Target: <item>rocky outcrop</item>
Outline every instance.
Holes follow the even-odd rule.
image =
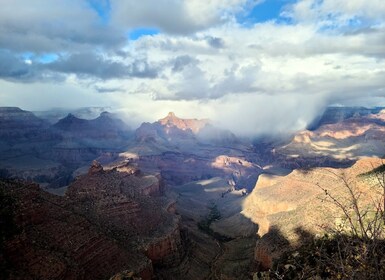
[[[369,181],[370,177],[368,172],[382,165],[382,160],[374,158],[365,158],[358,161],[351,167],[345,169],[317,168],[309,170],[295,170],[287,176],[280,176],[262,175],[251,194],[247,196],[244,203],[242,213],[259,226],[258,234],[262,237],[257,242],[255,253],[256,262],[261,270],[270,268],[273,261],[279,257],[285,250],[298,246],[312,235],[318,234],[329,227],[333,227],[339,223],[343,214],[340,209],[325,196],[325,189],[347,205],[351,199],[350,192],[345,183],[349,184],[355,193],[361,193],[359,202],[362,208],[369,207],[377,198],[374,190],[379,187],[379,183],[376,179]]]
[[[105,171],[99,163],[94,162],[87,175],[81,176],[68,188],[66,196],[71,200],[73,208],[101,226],[104,230],[123,243],[129,244],[139,252],[144,253],[152,262],[156,266],[172,266],[178,264],[184,256],[184,248],[179,226],[179,219],[175,212],[169,211],[171,200],[161,197],[162,191],[162,184],[157,176],[143,174],[134,167],[130,169],[128,163],[114,167],[110,166]]]
[[[4,188],[12,197],[16,198],[20,206],[15,218],[18,226],[24,229],[23,234],[7,241],[6,258],[21,272],[20,277],[15,274],[14,279],[28,279],[27,275],[41,279],[70,279],[76,275],[77,279],[107,279],[112,276],[119,277],[119,272],[130,271],[144,279],[152,279],[154,269],[169,269],[179,264],[185,258],[185,236],[180,229],[180,217],[175,214],[175,201],[162,197],[163,184],[159,175],[146,175],[127,162],[104,169],[100,162],[94,161],[85,175],[80,176],[70,185],[64,198],[45,193],[36,185],[21,185],[4,184]]]
[[[143,255],[120,244],[116,240],[101,232],[97,226],[72,210],[64,199],[42,192],[37,185],[29,185],[19,182],[0,182],[1,195],[7,195],[14,204],[13,219],[18,229],[12,236],[8,236],[4,244],[4,256],[7,261],[6,270],[10,279],[107,279],[121,271],[130,270],[146,279],[152,279],[152,266],[150,261]]]
[[[162,267],[171,267],[176,265],[180,263],[183,259],[185,253],[185,249],[183,247],[183,243],[179,226],[178,222],[172,230],[170,230],[168,234],[154,240],[153,240],[146,246],[145,251],[146,256],[156,265],[160,265]]]
[[[89,169],[88,174],[91,175],[99,173],[102,173],[103,172],[103,168],[101,164],[97,161],[95,159],[92,163],[92,164]]]
[[[166,117],[159,120],[158,119],[158,123],[165,127],[169,128],[171,127],[175,127],[181,130],[190,130],[195,134],[197,133],[209,123],[209,120],[205,119],[201,120],[195,119],[182,119],[177,117],[173,112],[169,112],[167,116]]]
[[[151,124],[149,123],[144,123],[135,131],[136,140],[140,142],[156,142],[160,143],[177,142],[181,140],[191,140],[195,141],[195,135],[210,122],[207,120],[187,119],[183,119],[176,117],[174,113],[170,112],[166,117],[155,122]]]

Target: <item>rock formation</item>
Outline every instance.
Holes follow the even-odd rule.
[[[26,141],[34,139],[42,140],[45,135],[44,129],[48,127],[48,124],[43,121],[30,112],[22,110],[16,107],[0,107],[0,140],[13,143],[17,141]]]
[[[195,134],[196,134],[209,123],[209,120],[207,119],[200,120],[196,119],[182,119],[177,117],[173,112],[169,112],[167,116],[166,117],[159,120],[158,121],[159,124],[165,127],[170,128],[174,126],[181,130],[190,130]]]
[[[349,183],[355,192],[360,192],[360,204],[363,208],[377,198],[375,189],[379,187],[377,180],[363,175],[382,165],[382,160],[373,158],[364,158],[355,163],[352,167],[344,169],[316,168],[309,170],[295,170],[286,176],[261,175],[253,191],[245,200],[242,213],[259,225],[258,233],[262,238],[258,240],[255,252],[256,261],[261,269],[271,268],[272,261],[280,256],[285,249],[299,245],[307,238],[305,233],[320,234],[324,230],[337,224],[343,215],[337,207],[326,198],[324,189],[336,196],[344,203],[349,203],[349,191],[346,187],[345,182]]]
[[[170,112],[166,117],[159,120],[151,124],[149,123],[144,123],[136,130],[135,134],[138,141],[143,142],[147,142],[151,141],[156,142],[177,142],[181,140],[195,140],[195,135],[210,122],[207,120],[187,119],[183,119],[176,117],[174,113]]]
[[[13,220],[17,228],[16,233],[6,239],[3,245],[4,251],[2,256],[6,262],[4,273],[8,274],[9,279],[107,279],[120,271],[131,270],[135,272],[144,279],[152,279],[152,266],[150,261],[143,255],[120,244],[116,240],[101,232],[98,226],[74,211],[63,199],[44,192],[36,185],[32,184],[27,185],[20,182],[0,182],[1,194],[9,197],[13,204],[7,207],[14,207]]]
[[[173,209],[175,202],[162,196],[163,187],[159,177],[140,173],[135,167],[129,168],[128,162],[123,166],[111,166],[105,170],[99,162],[94,161],[90,167],[88,174],[78,177],[76,181],[70,185],[64,198],[45,193],[36,185],[26,185],[20,182],[1,183],[2,192],[18,202],[14,220],[23,233],[14,236],[6,241],[5,257],[16,270],[10,269],[11,279],[36,279],[73,279],[76,274],[76,279],[107,279],[112,276],[117,277],[128,270],[144,279],[152,279],[154,269],[172,268],[180,263],[185,257],[184,239],[180,229],[180,218]]]
[[[116,153],[122,151],[131,135],[129,128],[119,119],[107,112],[102,112],[99,117],[91,120],[81,119],[70,114],[53,125],[37,117],[33,113],[12,107],[0,107],[0,170],[6,170],[9,176],[37,182],[47,187],[61,187],[67,185],[72,179],[72,173],[81,166],[88,165],[91,161],[105,153]]]
[[[364,117],[371,114],[377,114],[384,108],[378,107],[374,108],[354,107],[328,107],[319,118],[316,118],[308,127],[309,130],[314,130],[323,125],[329,124],[333,124],[341,122],[350,118],[355,118]]]
[[[385,134],[385,122],[384,113],[380,111],[375,114],[367,114],[363,116],[354,116],[333,124],[325,124],[312,131],[307,130],[297,133],[294,137],[291,142],[275,149],[276,157],[280,157],[283,162],[286,159],[288,163],[295,162],[297,157],[298,162],[305,161],[313,166],[327,165],[322,162],[335,163],[331,166],[339,166],[344,163],[366,156],[382,156],[385,152],[384,138]]]
[[[161,196],[163,186],[158,177],[141,173],[128,168],[127,164],[123,167],[119,166],[105,170],[98,162],[94,162],[87,175],[81,176],[67,189],[67,196],[71,202],[73,208],[101,226],[107,232],[123,243],[128,244],[145,255],[157,266],[175,266],[181,261],[184,255],[184,248],[179,226],[179,218],[169,208],[172,201]]]

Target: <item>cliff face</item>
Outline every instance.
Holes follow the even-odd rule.
[[[195,134],[197,133],[209,123],[209,120],[205,119],[201,120],[195,119],[183,119],[179,118],[172,112],[170,112],[165,118],[158,120],[158,123],[168,128],[175,126],[177,128],[181,130],[190,130]]]
[[[170,230],[168,234],[158,238],[150,242],[145,249],[145,253],[148,258],[152,260],[153,264],[158,265],[162,267],[170,267],[174,266],[178,264],[183,260],[185,251],[183,245],[179,224],[175,224],[174,229]]]
[[[159,120],[151,124],[149,123],[144,123],[136,130],[135,135],[137,140],[141,142],[177,142],[180,140],[191,140],[195,141],[195,135],[205,127],[209,122],[208,120],[186,119],[182,119],[177,117],[174,113],[170,112],[166,117]]]
[[[12,198],[14,206],[13,220],[18,229],[16,233],[6,239],[4,245],[4,258],[8,264],[5,271],[11,279],[107,279],[120,271],[131,270],[140,275],[147,276],[142,279],[151,279],[152,269],[151,262],[144,256],[119,244],[112,238],[102,233],[97,226],[72,210],[63,199],[41,191],[37,185],[28,185],[18,182],[0,182],[1,194]]]
[[[179,217],[169,210],[171,201],[161,196],[162,192],[162,184],[157,176],[143,174],[134,169],[130,169],[128,165],[115,167],[105,171],[100,164],[94,162],[88,174],[77,179],[67,190],[67,197],[71,200],[73,207],[106,230],[117,239],[124,243],[128,243],[139,251],[143,253],[157,266],[172,266],[178,264],[184,256],[183,242],[179,228]]]
[[[14,217],[15,223],[23,231],[6,241],[5,259],[17,269],[9,271],[14,279],[27,279],[31,278],[48,279],[107,279],[124,271],[130,271],[144,279],[152,279],[154,269],[177,266],[185,257],[184,240],[179,227],[180,219],[171,208],[174,202],[162,196],[162,185],[158,176],[146,175],[128,165],[114,167],[106,170],[97,162],[93,162],[87,174],[79,177],[68,189],[66,197],[57,197],[41,191],[37,185],[25,185],[21,183],[1,183],[2,190],[10,197],[16,200],[17,208]]]
[[[48,127],[48,124],[43,121],[30,112],[22,110],[16,107],[0,107],[0,125],[1,129],[0,136],[1,139],[7,139],[12,140],[11,137],[27,135],[28,133],[32,134],[40,129]]]
[[[374,158],[365,158],[358,161],[351,167],[345,169],[317,168],[309,170],[295,170],[287,176],[280,176],[262,175],[258,181],[253,191],[245,200],[242,213],[259,226],[258,234],[262,237],[258,240],[255,250],[255,259],[261,269],[269,269],[273,261],[280,256],[285,249],[298,246],[312,234],[318,234],[329,227],[333,227],[341,222],[342,212],[325,195],[323,188],[339,199],[341,203],[348,205],[351,198],[345,184],[346,181],[353,189],[355,193],[360,193],[360,208],[368,207],[378,198],[375,190],[379,188],[377,179],[362,175],[382,165],[382,160]]]

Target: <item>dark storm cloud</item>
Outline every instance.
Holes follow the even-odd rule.
[[[9,51],[5,50],[0,50],[0,77],[4,79],[14,80],[21,79],[30,79],[34,75],[32,72],[31,66],[26,63],[20,58],[16,57],[14,54]]]
[[[117,87],[102,87],[96,86],[95,88],[97,92],[102,93],[109,93],[120,92],[124,92],[124,89]]]
[[[107,59],[100,55],[89,53],[78,53],[65,58],[60,59],[52,63],[46,65],[46,68],[52,71],[61,73],[74,74],[81,78],[91,78],[93,77],[102,79],[127,78],[133,77],[142,78],[156,78],[158,74],[158,68],[150,65],[146,59],[136,60],[128,64]]]
[[[37,53],[66,51],[86,49],[92,46],[98,46],[106,48],[115,48],[122,45],[126,40],[123,31],[104,23],[95,10],[91,9],[84,1],[67,0],[69,1],[51,0],[52,1],[36,0],[30,3],[20,0],[5,0],[1,2],[0,17],[0,48],[4,48],[18,52],[33,52]]]
[[[112,13],[112,17],[115,22],[120,25],[124,25],[130,28],[134,28],[143,26],[156,27],[166,32],[176,34],[188,34],[205,28],[213,24],[220,22],[219,16],[210,10],[210,13],[204,10],[200,11],[201,15],[197,17],[199,11],[190,8],[187,1],[175,0],[159,0],[154,8],[154,1],[150,0],[132,1],[127,1],[111,0]],[[201,5],[201,8],[207,8],[207,5]],[[202,17],[202,13],[206,13],[208,15]]]
[[[211,47],[219,49],[222,48],[224,48],[225,44],[223,39],[216,37],[214,37],[208,36],[206,39],[207,42]]]
[[[173,72],[178,72],[183,71],[184,68],[188,65],[193,64],[197,64],[198,62],[198,60],[188,55],[183,55],[175,58],[176,59],[172,61],[173,66],[172,69]]]

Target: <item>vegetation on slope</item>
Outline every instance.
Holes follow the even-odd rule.
[[[332,227],[325,229],[327,233],[321,237],[311,236],[310,241],[295,249],[289,250],[276,262],[271,270],[267,272],[254,274],[256,279],[385,279],[385,186],[384,165],[358,176],[365,179],[371,187],[371,193],[364,194],[356,185],[354,181],[340,177],[348,197],[339,196],[325,188],[320,187],[325,193],[324,199],[330,202],[340,210],[341,215],[340,222]]]
[[[233,239],[232,238],[222,235],[212,230],[210,226],[212,222],[221,219],[221,215],[215,203],[211,202],[209,206],[208,205],[209,213],[199,222],[198,223],[198,228],[202,231],[210,235],[215,239],[219,241],[224,242],[230,241]]]

